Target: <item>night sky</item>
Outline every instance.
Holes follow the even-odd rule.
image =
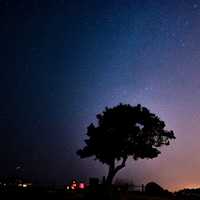
[[[112,107],[121,102],[135,105],[139,103],[148,108],[166,122],[167,129],[173,129],[177,139],[168,146],[161,149],[162,153],[157,159],[149,160],[129,161],[126,168],[118,174],[118,178],[131,180],[136,184],[145,184],[149,181],[155,181],[167,189],[174,190],[186,187],[195,187],[200,186],[200,158],[199,154],[200,126],[200,0],[194,0],[84,0],[22,0],[12,1],[0,0],[0,89],[1,93],[0,104],[0,176],[8,176],[18,174],[41,183],[50,184],[63,184],[74,178],[87,181],[91,175],[102,177],[107,171],[107,167],[91,159],[81,160],[76,155],[76,151],[84,145],[86,129],[90,122],[95,122],[95,115],[103,110],[105,106]]]

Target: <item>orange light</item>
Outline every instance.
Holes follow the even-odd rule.
[[[70,189],[75,190],[75,187],[73,186],[70,187],[72,188]]]

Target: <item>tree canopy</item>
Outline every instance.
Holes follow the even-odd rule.
[[[78,150],[77,153],[81,158],[84,158],[94,156],[98,160],[103,163],[107,164],[109,167],[107,182],[113,183],[111,182],[116,173],[125,166],[126,161],[129,156],[131,156],[136,160],[140,158],[142,159],[147,158],[151,159],[157,157],[161,153],[159,148],[163,145],[169,145],[171,139],[175,139],[174,132],[172,131],[165,130],[165,123],[157,116],[149,111],[146,107],[142,107],[141,105],[133,106],[126,104],[120,104],[112,108],[106,107],[102,113],[96,115],[97,120],[97,124],[95,126],[92,122],[88,127],[87,132],[88,139],[85,140],[86,146],[82,149]],[[116,167],[117,161],[121,162]]]

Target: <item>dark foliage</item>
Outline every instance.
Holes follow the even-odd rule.
[[[126,161],[129,156],[131,156],[136,160],[140,158],[142,159],[147,158],[151,159],[157,157],[161,153],[159,149],[162,145],[169,145],[171,139],[175,139],[173,131],[168,131],[164,129],[165,125],[164,121],[160,120],[159,117],[152,113],[146,108],[140,105],[134,106],[127,104],[119,104],[118,106],[111,108],[106,107],[103,113],[96,115],[98,122],[97,126],[90,124],[87,129],[87,133],[88,139],[85,140],[86,146],[82,149],[78,150],[77,153],[81,158],[84,158],[94,156],[98,160],[103,163],[107,164],[109,167],[109,172],[107,178],[107,183],[111,184],[113,178],[117,172],[125,166]]]
[[[158,195],[164,193],[164,189],[159,185],[157,183],[152,182],[148,183],[145,187],[145,192],[148,194],[154,195]]]

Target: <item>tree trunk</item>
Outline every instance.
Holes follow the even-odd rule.
[[[125,156],[122,160],[121,164],[119,164],[119,165],[115,167],[115,160],[113,160],[109,166],[109,168],[108,175],[106,180],[106,184],[110,184],[111,186],[114,177],[118,171],[125,167],[126,159],[127,161],[127,156]]]
[[[115,167],[115,161],[111,162],[110,166],[109,164],[109,169],[105,184],[106,193],[107,199],[112,199],[112,182],[114,177],[118,171],[125,167],[125,163],[127,159],[127,157],[126,157],[121,161],[123,162],[119,165]]]
[[[110,166],[109,169],[108,174],[106,180],[106,185],[112,185],[112,183],[115,173],[114,172],[114,168]]]
[[[112,198],[112,183],[115,173],[114,174],[115,167],[114,160],[109,166],[108,174],[105,182],[105,199],[107,200],[111,200]]]

